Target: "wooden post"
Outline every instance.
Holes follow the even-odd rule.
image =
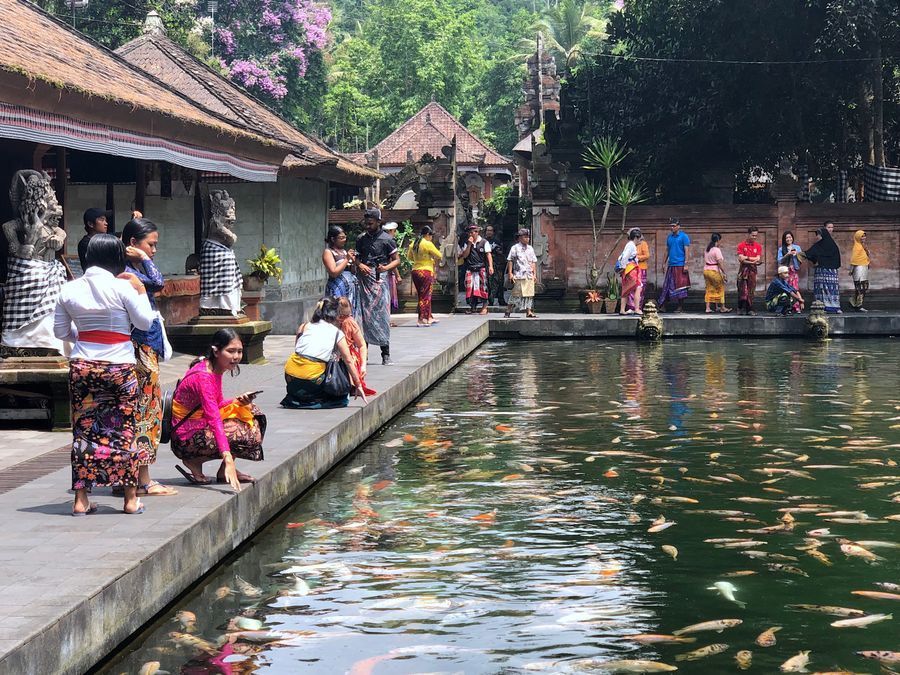
[[[457,264],[457,252],[459,237],[457,217],[458,212],[457,207],[457,201],[458,199],[456,186],[457,176],[457,138],[454,133],[451,143],[451,187],[452,195],[451,218],[448,228],[448,232],[453,238],[454,247],[451,266],[454,292],[452,306],[455,311],[457,307],[459,292],[459,270]]]
[[[56,146],[56,170],[55,189],[58,201],[63,210],[63,216],[60,225],[64,230],[68,231],[67,222],[66,196],[67,186],[67,148]]]
[[[202,195],[200,180],[200,172],[197,171],[194,182],[195,186],[194,193],[194,254],[199,255],[204,231],[204,219]]]
[[[108,218],[108,233],[112,234],[116,234],[115,218],[114,183],[109,182],[106,186],[106,202],[105,209],[110,212],[110,216]]]
[[[144,214],[145,208],[146,186],[145,176],[146,178],[146,162],[143,160],[135,160],[135,177],[136,175],[134,202],[134,209]]]

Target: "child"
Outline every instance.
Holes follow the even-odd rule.
[[[360,376],[361,387],[366,396],[374,395],[376,391],[368,387],[365,382],[365,378],[367,367],[367,346],[360,326],[352,317],[352,307],[347,297],[339,297],[339,312],[338,325],[344,334]]]
[[[537,262],[535,251],[529,244],[530,238],[529,230],[522,228],[517,233],[517,243],[512,246],[508,255],[507,274],[513,285],[513,289],[509,299],[509,304],[504,316],[509,317],[515,305],[524,310],[527,318],[536,318],[533,308]]]

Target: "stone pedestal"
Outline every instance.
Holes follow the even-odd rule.
[[[265,296],[265,290],[245,290],[242,291],[242,300],[244,304],[244,311],[248,319],[252,321],[259,321],[261,318],[259,304]]]
[[[164,289],[156,296],[157,305],[167,325],[187,323],[190,319],[197,316],[199,311],[200,275],[175,275],[166,277]]]
[[[68,363],[65,357],[24,357],[0,360],[0,420],[43,420],[48,421],[53,430],[64,430],[71,427],[71,412],[68,383]]]
[[[175,351],[199,356],[206,354],[212,337],[219,329],[227,327],[236,331],[243,341],[244,351],[242,363],[258,365],[267,363],[264,354],[263,345],[265,337],[272,331],[272,323],[268,321],[252,320],[245,316],[239,317],[203,316],[184,324],[167,326],[167,334]]]

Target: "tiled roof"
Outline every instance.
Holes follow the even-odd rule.
[[[116,55],[25,0],[0,0],[0,70],[44,83],[58,89],[74,92],[131,108],[171,117],[181,121],[204,126],[237,137],[251,138],[267,144],[271,142],[243,126],[231,123],[224,117],[210,114],[193,105],[160,82],[151,78]],[[97,105],[98,114],[110,112]]]
[[[489,167],[506,167],[512,164],[511,160],[493,150],[473,134],[446,110],[436,102],[431,102],[415,115],[364,155],[369,155],[378,150],[379,166],[406,166],[409,150],[415,162],[427,153],[435,157],[442,157],[442,148],[451,144],[453,136],[457,136],[457,165],[471,165]],[[351,159],[356,159],[360,155],[350,155]]]
[[[274,112],[239,86],[228,80],[189,54],[173,41],[159,33],[147,33],[116,49],[117,53],[129,62],[164,82],[198,105],[261,134],[285,143],[293,147],[293,153],[287,157],[284,166],[291,169],[323,165],[358,177],[377,178],[379,174],[368,168],[346,161],[317,139],[302,132]]]

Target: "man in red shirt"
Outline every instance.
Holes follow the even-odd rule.
[[[755,226],[748,229],[747,238],[738,245],[737,250],[738,260],[740,265],[737,277],[738,307],[738,313],[754,316],[753,303],[757,278],[758,266],[762,265],[762,246],[757,242],[758,230]]]

